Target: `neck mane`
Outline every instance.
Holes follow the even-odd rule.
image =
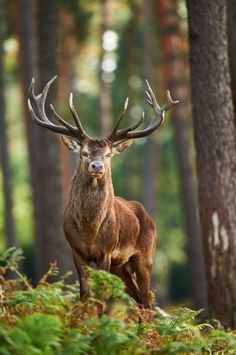
[[[106,172],[102,178],[98,179],[93,178],[83,171],[83,168],[80,163],[76,171],[72,183],[70,199],[70,206],[75,217],[79,224],[88,223],[92,229],[92,227],[96,229],[100,226],[106,216],[111,210],[113,206],[114,200],[114,191],[112,181],[111,173],[111,169],[109,166]]]

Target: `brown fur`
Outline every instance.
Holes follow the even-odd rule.
[[[64,216],[64,229],[66,237],[72,247],[75,264],[79,275],[82,299],[87,296],[88,290],[84,268],[91,261],[95,262],[99,268],[110,271],[123,279],[131,296],[139,303],[149,307],[150,275],[155,251],[156,239],[155,226],[151,218],[140,203],[133,201],[127,201],[114,195],[111,173],[110,160],[104,156],[112,151],[112,147],[104,140],[89,140],[81,146],[80,161],[72,182],[70,197]],[[101,161],[104,165],[104,175],[99,178],[93,178],[88,172],[89,159]],[[83,158],[81,151],[87,152],[91,158]]]

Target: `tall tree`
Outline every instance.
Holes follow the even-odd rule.
[[[140,4],[135,0],[130,0],[128,4],[130,12],[130,18],[126,25],[124,29],[123,36],[119,41],[123,43],[119,45],[121,46],[123,45],[123,58],[121,59],[123,63],[122,72],[124,74],[125,82],[122,81],[123,89],[122,95],[124,100],[125,99],[124,95],[127,95],[130,99],[129,104],[129,108],[132,108],[136,101],[134,86],[136,86],[132,84],[132,80],[139,77],[140,70],[138,53],[136,44],[136,38],[140,16]],[[126,158],[124,161],[124,167],[125,177],[122,188],[123,193],[126,198],[134,199],[136,192],[134,180],[134,176],[137,176],[135,164],[134,153],[134,149],[127,150]],[[120,75],[121,79],[124,75]],[[125,102],[123,101],[121,105]]]
[[[235,197],[236,185],[236,139],[234,123],[234,117],[230,84],[227,39],[226,4],[224,0],[207,1],[201,0],[187,0],[189,24],[190,55],[193,113],[197,166],[197,171],[199,190],[199,202],[207,277],[209,310],[211,315],[232,326],[236,327],[236,281],[235,277],[236,267],[236,201]]]
[[[87,4],[82,0],[76,1],[62,1],[60,8],[60,25],[58,65],[59,69],[58,70],[60,74],[58,78],[58,105],[63,109],[68,110],[68,100],[69,92],[72,91],[73,81],[75,74],[75,65],[76,55],[80,46],[86,39],[89,32],[90,25],[90,21],[92,13]],[[71,155],[64,143],[61,140],[60,149],[61,154],[62,184],[64,202],[66,205],[69,195],[69,189],[71,182],[71,176],[74,170],[76,161],[75,157]]]
[[[206,286],[200,228],[198,219],[196,189],[191,158],[191,151],[190,136],[191,128],[189,120],[190,114],[190,110],[188,90],[187,65],[186,58],[186,43],[184,43],[184,38],[180,28],[176,0],[157,0],[157,10],[159,22],[161,51],[163,56],[163,75],[165,82],[165,86],[170,90],[173,97],[180,99],[180,103],[173,108],[171,122],[173,126],[177,161],[177,166],[179,175],[180,187],[186,234],[187,238],[189,262],[192,284],[191,282],[193,299],[196,308],[206,308]]]
[[[38,128],[37,147],[35,154],[35,158],[37,162],[37,176],[39,196],[38,206],[39,210],[39,217],[37,222],[36,258],[39,275],[47,269],[50,262],[57,260],[61,271],[64,272],[72,268],[72,259],[69,247],[64,237],[62,229],[62,210],[63,204],[62,200],[61,177],[59,146],[58,138],[51,133],[37,127]],[[59,2],[55,0],[50,1],[43,0],[38,1],[37,32],[38,43],[37,48],[39,86],[36,89],[41,92],[44,86],[57,72],[58,27]],[[49,94],[48,102],[54,103],[56,98],[55,93],[55,87]]]
[[[60,75],[58,79],[58,101],[61,107],[65,107],[65,102],[67,109],[68,95],[71,90],[74,73],[74,61],[76,50],[76,31],[75,14],[70,7],[71,3],[70,2],[69,6],[62,6],[60,10],[61,27],[60,36],[59,70]],[[71,154],[63,142],[60,142],[61,170],[62,185],[64,205],[66,204],[69,196],[69,188],[71,183],[72,167],[72,159]]]
[[[42,36],[37,45],[37,33],[40,34],[40,27],[34,21],[37,4],[33,3],[29,0],[19,0],[16,5],[17,30],[20,46],[19,50],[20,58],[20,65],[23,100],[24,114],[29,156],[30,174],[32,189],[35,231],[35,256],[36,276],[39,277],[48,268],[50,261],[57,260],[63,272],[74,266],[70,262],[71,258],[66,243],[63,239],[61,211],[62,207],[61,200],[61,192],[58,153],[60,149],[56,150],[57,143],[52,135],[52,142],[50,137],[46,140],[43,132],[32,121],[26,104],[28,96],[28,89],[32,76],[43,76],[41,72],[45,73],[43,65],[47,66],[46,62],[48,58],[41,64],[40,71],[37,67],[36,58],[43,54],[37,55],[37,48],[45,51],[51,52],[50,63],[53,67],[53,62],[52,58],[56,55],[54,47],[48,48],[47,43],[48,38],[45,32],[45,45],[47,49],[43,48],[42,41]],[[51,76],[55,75],[56,64],[54,70],[51,69],[51,75],[48,73],[47,79],[42,77],[43,84]],[[52,24],[52,33],[57,36],[56,32],[55,21]],[[68,257],[63,257],[67,249],[68,251]],[[47,25],[50,27],[50,19]],[[55,166],[51,163],[55,161]],[[57,19],[57,12],[55,16]],[[41,1],[41,7],[43,6]]]
[[[100,57],[99,84],[100,88],[99,89],[99,98],[100,118],[99,116],[100,122],[100,130],[103,137],[110,131],[111,127],[111,91],[108,83],[105,81],[103,76],[104,72],[102,68],[102,64],[105,58],[105,51],[103,47],[103,36],[108,28],[109,24],[109,13],[110,9],[109,4],[110,0],[101,0],[101,17],[100,30],[101,42]]]
[[[145,144],[144,151],[144,170],[143,197],[143,203],[148,212],[153,216],[155,211],[156,193],[155,187],[156,183],[156,175],[158,160],[157,156],[156,151],[158,147],[155,136],[151,136]],[[154,8],[152,0],[144,0],[142,5],[145,18],[145,23],[143,40],[144,50],[144,73],[145,77],[151,82],[155,82],[156,74],[154,70],[154,66],[153,49],[154,46],[153,41],[153,25],[154,19],[153,12]]]
[[[4,94],[5,90],[4,79],[4,65],[3,60],[4,54],[3,45],[5,37],[5,23],[6,11],[5,13],[6,4],[5,0],[0,0],[0,159],[2,171],[3,191],[4,200],[5,206],[5,223],[6,243],[8,247],[14,246],[16,238],[15,233],[13,213],[12,196],[12,176],[11,172],[8,145],[8,141],[6,119],[6,107]]]
[[[228,25],[228,31],[229,53],[230,70],[231,78],[231,84],[233,99],[234,108],[235,122],[235,127],[236,125],[236,42],[235,38],[236,28],[236,0],[227,0],[227,5],[228,13],[227,11]]]
[[[30,183],[32,190],[32,199],[33,219],[34,221],[32,235],[33,233],[33,240],[35,240],[37,233],[37,227],[39,219],[39,195],[37,177],[36,173],[37,169],[37,163],[35,157],[35,153],[37,150],[37,139],[38,129],[31,119],[27,104],[28,94],[28,90],[33,74],[35,65],[34,61],[35,57],[35,39],[33,22],[34,14],[34,8],[30,0],[20,0],[15,3],[15,29],[19,44],[19,52],[18,54],[19,58],[18,62],[20,75],[20,80],[22,95],[23,118],[26,135],[27,147],[29,166],[29,173]],[[33,274],[35,271],[35,264],[34,266]]]

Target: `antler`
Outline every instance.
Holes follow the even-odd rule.
[[[33,120],[39,125],[55,132],[75,138],[81,142],[86,139],[90,138],[86,133],[83,128],[78,115],[75,110],[73,103],[73,93],[70,94],[69,103],[69,107],[75,123],[75,126],[69,123],[59,116],[52,105],[49,106],[54,117],[61,125],[57,125],[50,121],[45,112],[45,103],[49,89],[57,77],[56,75],[46,84],[42,92],[36,96],[34,91],[35,81],[33,77],[29,90],[28,106]],[[124,117],[128,107],[129,98],[126,99],[123,110],[116,123],[113,129],[106,138],[109,142],[113,143],[124,140],[148,136],[160,126],[164,120],[164,115],[167,110],[175,104],[179,102],[178,100],[173,101],[168,90],[166,94],[166,101],[163,107],[160,107],[150,86],[148,81],[146,79],[147,91],[145,91],[148,104],[154,109],[154,116],[146,129],[135,131],[142,123],[144,119],[144,112],[141,117],[135,124],[123,129],[118,129]]]
[[[143,121],[144,117],[144,112],[140,119],[133,125],[129,127],[122,129],[118,130],[120,124],[127,110],[128,104],[128,97],[126,100],[123,111],[116,123],[112,131],[106,138],[108,140],[112,143],[119,141],[135,138],[139,138],[144,137],[149,135],[157,129],[163,123],[164,119],[164,115],[166,111],[175,104],[179,102],[179,100],[173,101],[168,90],[166,93],[166,101],[163,107],[160,107],[157,102],[157,101],[148,81],[146,79],[147,90],[145,93],[147,97],[147,101],[149,105],[153,108],[154,112],[154,116],[146,129],[135,131],[135,129],[139,127]]]
[[[70,110],[72,114],[76,126],[72,125],[59,116],[52,105],[50,105],[50,108],[54,117],[61,125],[57,125],[51,122],[47,116],[45,112],[45,103],[49,89],[57,77],[58,76],[54,76],[46,85],[43,90],[40,94],[36,96],[34,91],[35,81],[33,77],[31,84],[29,88],[29,94],[28,105],[32,118],[37,124],[50,130],[55,132],[75,138],[81,142],[82,141],[89,137],[84,130],[81,124],[79,117],[76,112],[73,103],[73,96],[71,92],[70,96],[69,103]]]

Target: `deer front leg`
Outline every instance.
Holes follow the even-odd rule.
[[[88,286],[87,277],[85,270],[85,266],[89,265],[88,264],[88,263],[74,248],[73,251],[73,256],[75,265],[78,273],[80,286],[80,296],[81,300],[85,300],[88,296],[89,294],[89,290]]]
[[[97,264],[98,269],[104,270],[105,271],[110,272],[111,262],[111,255],[107,254],[106,254],[101,258],[102,259],[98,261]]]

